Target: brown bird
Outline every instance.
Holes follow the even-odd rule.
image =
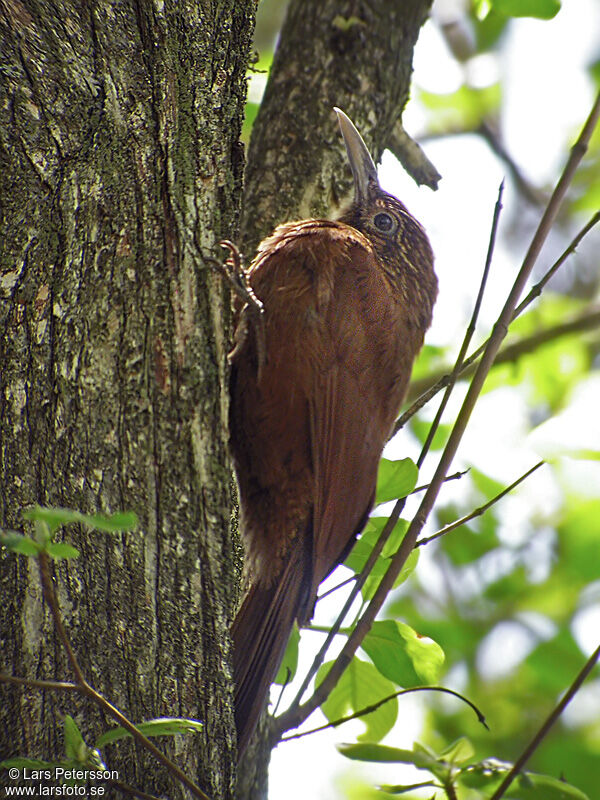
[[[343,112],[336,109],[354,179],[354,201],[337,221],[312,219],[282,224],[261,245],[247,273],[249,283],[264,309],[260,323],[251,325],[243,314],[238,324],[237,345],[232,355],[230,429],[232,450],[239,487],[249,589],[233,624],[236,725],[239,751],[243,752],[254,730],[281,661],[295,619],[302,626],[312,617],[319,583],[345,558],[373,507],[378,462],[407,389],[412,366],[430,324],[437,288],[432,251],[424,230],[400,201],[380,189],[375,165],[358,131]]]

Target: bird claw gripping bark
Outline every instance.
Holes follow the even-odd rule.
[[[264,308],[262,303],[256,296],[250,284],[248,274],[244,267],[242,257],[237,246],[229,240],[221,240],[218,245],[229,251],[229,256],[224,264],[216,262],[219,270],[229,283],[237,297],[244,303],[235,335],[235,345],[227,357],[230,362],[236,357],[244,343],[248,334],[248,328],[251,323],[255,335],[257,356],[257,378],[260,382],[266,358],[266,351],[264,313]]]

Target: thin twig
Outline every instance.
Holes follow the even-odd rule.
[[[445,477],[444,482],[449,482],[455,480],[460,479],[470,471],[470,467],[464,470],[460,470],[456,472],[451,475]],[[409,496],[419,493],[427,489],[430,484],[424,484],[414,488]]]
[[[474,334],[486,286],[494,250],[499,219],[502,206],[502,197],[504,189],[504,179],[500,185],[494,210],[487,253],[479,288],[470,321],[465,332],[464,338],[447,386],[434,419],[429,429],[426,440],[416,465],[420,468],[428,452],[457,379],[462,369],[465,357]]]
[[[76,679],[76,683],[83,687],[88,685],[72,648],[64,627],[52,578],[50,574],[49,559],[45,551],[38,554],[38,562],[43,593],[50,609],[54,624],[60,640],[65,650],[72,670]]]
[[[515,310],[513,319],[520,315],[533,300],[540,296],[543,289],[567,258],[574,252],[581,241],[592,229],[600,220],[600,211],[597,211],[578,233],[569,245],[553,265],[547,271],[538,283],[535,284],[524,299]]]
[[[318,596],[317,601],[319,601],[331,594],[356,580],[361,573],[354,573],[353,575],[331,588],[325,591],[320,595]],[[457,472],[445,478],[445,482],[460,479],[469,472],[469,469],[465,469]],[[409,496],[416,494],[427,489],[430,484],[423,484],[423,485],[416,487],[409,494]],[[310,629],[315,630],[312,626]]]
[[[392,560],[369,605],[329,671],[311,697],[301,706],[291,709],[279,719],[279,724],[274,726],[274,734],[280,736],[283,731],[301,724],[328,696],[349,664],[384,603],[387,596],[412,550],[434,504],[446,474],[455,455],[474,407],[495,357],[506,334],[516,306],[532,271],[540,251],[553,225],[569,185],[586,150],[600,113],[600,93],[576,143],[572,149],[566,165],[545,210],[515,281],[497,321],[481,359],[428,489],[415,516],[410,525],[400,547]]]
[[[50,609],[53,621],[62,644],[65,649],[72,669],[77,679],[77,690],[90,699],[123,727],[173,775],[191,791],[193,795],[201,800],[209,800],[208,796],[173,762],[166,756],[126,717],[87,682],[75,655],[63,624],[57,597],[49,570],[49,560],[47,554],[43,552],[38,555],[43,595]]]
[[[319,601],[338,590],[351,583],[357,579],[360,573],[354,573],[353,575],[331,588],[327,590],[321,594],[317,597],[317,601]]]
[[[447,386],[452,374],[442,372],[414,382],[409,389],[409,396],[418,395],[409,408],[400,416],[395,425],[391,436],[395,435],[409,420],[441,390]],[[515,319],[541,294],[542,290],[563,263],[575,250],[587,233],[600,221],[600,212],[596,212],[578,233],[561,255],[547,271],[539,282],[535,284],[525,298],[515,310],[511,322]],[[540,342],[534,337],[527,337],[502,349],[495,360],[496,365],[514,359],[511,350],[522,344],[523,352],[530,352],[529,347],[535,347],[539,344],[570,332],[569,328],[563,330],[563,324],[548,329],[535,336],[547,336]],[[469,374],[474,371],[474,366],[487,345],[489,337],[477,350],[466,358],[461,371],[461,375]],[[585,313],[581,318],[583,327],[574,327],[573,331],[597,326],[597,320],[594,316],[589,319]],[[578,318],[572,321],[576,326]]]
[[[280,741],[284,742],[300,738],[331,728],[335,728],[347,722],[361,717],[374,712],[379,708],[393,699],[411,693],[430,691],[446,693],[458,698],[471,707],[475,713],[479,721],[485,728],[489,730],[483,713],[479,710],[475,704],[459,693],[446,687],[432,686],[418,686],[400,690],[356,712],[315,728],[283,737]]]
[[[416,141],[410,137],[404,128],[400,118],[391,133],[387,146],[401,163],[404,168],[418,185],[425,185],[433,190],[437,190],[439,181],[442,177]]]
[[[482,506],[479,507],[460,519],[446,526],[431,536],[420,539],[416,542],[415,547],[421,546],[429,543],[443,536],[473,519],[483,514],[492,506],[509,493],[546,462],[541,461],[533,467]]]
[[[494,367],[513,362],[517,360],[522,356],[534,352],[543,345],[574,333],[589,331],[600,327],[600,307],[594,304],[589,306],[581,313],[567,321],[541,330],[533,334],[521,338],[507,345],[500,350],[494,363]],[[400,427],[436,394],[447,385],[450,375],[441,370],[413,383],[414,394],[418,395],[418,399],[398,421],[396,425]],[[477,359],[481,352],[479,348],[465,361],[465,365],[459,377],[465,379],[474,372]]]
[[[489,800],[500,800],[515,778],[520,772],[531,756],[539,746],[551,728],[563,712],[566,707],[575,695],[586,678],[592,670],[600,657],[600,645],[592,654],[563,697],[556,706],[517,760],[493,795]]]
[[[54,681],[29,679],[0,673],[0,682],[10,683],[28,688],[34,688],[46,690],[54,690],[81,693],[81,688],[78,684]]]
[[[480,125],[474,132],[478,134],[486,141],[490,148],[506,165],[513,179],[518,190],[529,203],[538,207],[542,206],[546,199],[543,192],[530,182],[506,148],[501,140],[496,127],[484,119]]]
[[[209,800],[208,796],[173,762],[158,749],[133,723],[91,686],[88,685],[84,693],[103,710],[124,728],[169,771],[173,775],[191,791],[193,795],[203,800]]]

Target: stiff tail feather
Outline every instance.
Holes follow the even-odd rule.
[[[235,717],[238,739],[238,751],[241,756],[247,746],[267,702],[269,688],[277,673],[295,620],[298,614],[304,598],[302,569],[297,559],[291,558],[273,586],[264,587],[258,583],[251,587],[232,625],[234,652],[235,704]]]

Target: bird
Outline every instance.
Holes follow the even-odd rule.
[[[335,108],[355,185],[353,199],[337,219],[307,219],[283,223],[259,245],[255,257],[243,276],[250,296],[238,317],[234,349],[230,355],[230,446],[239,490],[241,531],[245,550],[244,570],[247,590],[232,625],[235,717],[240,758],[246,749],[265,706],[295,621],[302,627],[312,619],[319,584],[345,559],[373,507],[379,459],[406,393],[412,367],[431,322],[437,291],[432,249],[423,227],[400,201],[380,188],[375,164],[358,130],[342,110]]]

